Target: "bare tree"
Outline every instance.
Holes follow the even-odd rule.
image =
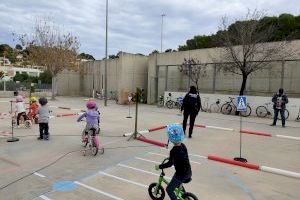
[[[73,69],[77,65],[76,63],[77,51],[79,47],[79,43],[78,38],[74,36],[70,33],[62,31],[59,26],[49,19],[45,18],[43,19],[37,19],[32,35],[26,34],[18,35],[17,38],[21,43],[29,52],[29,59],[36,65],[44,66],[46,70],[50,72],[52,76],[52,99],[56,99],[55,98],[57,91],[57,74],[66,69]]]
[[[193,58],[189,59],[187,59],[185,58],[183,63],[179,67],[179,71],[185,75],[188,76],[191,81],[196,85],[197,89],[197,91],[199,90],[199,86],[198,84],[201,77],[205,77],[206,76],[206,72],[207,64],[203,63],[202,63],[198,60]]]
[[[266,43],[272,38],[275,28],[272,24],[266,24],[263,19],[265,13],[255,10],[252,12],[249,10],[245,18],[237,21],[230,26],[226,17],[223,18],[220,29],[217,35],[218,43],[224,48],[221,48],[220,57],[216,59],[220,63],[219,67],[225,71],[233,73],[242,76],[242,82],[239,95],[243,95],[245,90],[248,76],[255,71],[265,68],[271,60],[281,60],[292,57],[294,53],[288,48],[288,41],[283,41],[271,43]]]

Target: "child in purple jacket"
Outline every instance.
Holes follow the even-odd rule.
[[[85,136],[88,132],[89,130],[94,129],[94,134],[98,134],[99,132],[99,131],[100,113],[97,108],[97,105],[95,101],[94,101],[91,100],[86,103],[87,111],[82,114],[77,120],[77,122],[79,122],[84,118],[86,118],[86,126],[82,133],[82,138],[84,141]]]

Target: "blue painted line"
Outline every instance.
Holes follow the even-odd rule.
[[[58,181],[54,182],[54,183],[52,187],[52,190],[62,192],[67,192],[75,189],[76,187],[77,189],[77,185],[72,181]]]

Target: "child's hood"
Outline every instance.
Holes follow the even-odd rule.
[[[99,115],[98,111],[94,110],[87,110],[86,113],[87,116],[94,117],[98,117]]]

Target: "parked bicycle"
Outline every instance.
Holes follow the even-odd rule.
[[[300,107],[298,113],[298,114],[295,120],[295,121],[299,122],[300,120]]]
[[[159,98],[157,105],[159,107],[163,107],[164,105],[164,96],[162,95],[160,95]]]
[[[157,183],[151,183],[148,188],[148,192],[152,200],[163,200],[165,197],[165,191],[163,187],[162,188],[162,183],[164,183],[167,185],[170,183],[164,178],[165,174],[163,169],[161,169],[161,173],[160,175]],[[193,194],[189,192],[186,192],[186,191],[183,185],[179,186],[181,187],[176,188],[174,192],[177,197],[178,200],[198,200],[198,198]],[[163,160],[162,164],[163,164],[168,161],[169,158],[167,158]],[[188,181],[184,183],[187,183],[191,180]]]
[[[115,100],[116,103],[118,103],[118,101],[117,92],[115,91],[110,91],[110,100]]]
[[[220,112],[221,107],[220,106],[220,99],[217,99],[216,102],[212,103],[210,106],[208,105],[209,101],[209,98],[208,97],[204,97],[205,100],[204,103],[201,103],[202,108],[201,109],[202,111],[207,112],[216,113]]]
[[[183,97],[179,97],[175,100],[177,101],[173,101],[171,98],[170,93],[169,94],[170,98],[167,102],[166,100],[166,106],[170,109],[174,108],[175,107],[179,109],[180,109],[183,103]]]
[[[217,99],[216,102],[210,105],[210,112],[215,113],[216,113],[220,112],[221,108],[220,103],[220,99]]]
[[[229,97],[229,101],[226,101],[221,107],[221,112],[224,114],[228,115],[232,113],[235,113],[237,109],[234,101],[235,98],[231,97]],[[252,111],[252,110],[248,103],[247,106],[247,107],[246,111],[241,111],[239,112],[241,116],[246,117],[250,116]]]
[[[202,97],[201,100],[201,110],[204,112],[210,112],[209,106],[208,102],[209,104],[209,97]],[[203,102],[202,100],[203,98]]]
[[[269,111],[271,110],[270,107],[271,106],[274,104],[270,102],[268,103],[266,103],[262,106],[258,106],[256,109],[256,113],[258,117],[264,118],[268,116],[273,116],[273,112]],[[288,119],[289,115],[289,112],[286,108],[285,110],[285,119]],[[278,119],[281,120],[281,115],[278,115]]]

